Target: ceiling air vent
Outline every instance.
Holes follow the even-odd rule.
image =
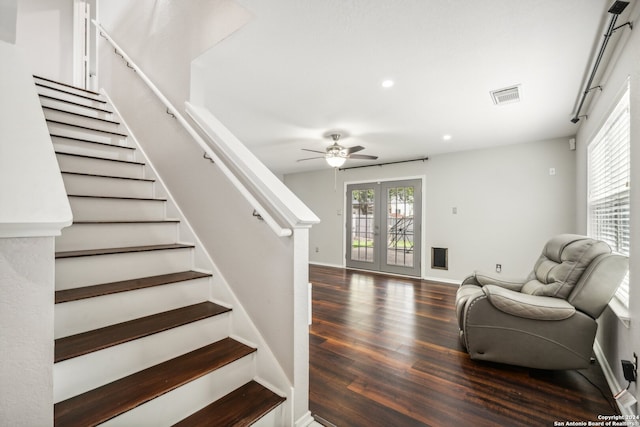
[[[520,101],[520,84],[515,86],[509,87],[489,92],[495,105],[501,105]]]

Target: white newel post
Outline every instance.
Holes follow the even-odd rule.
[[[294,283],[294,377],[293,412],[294,425],[299,427],[308,425],[313,420],[308,407],[309,399],[309,299],[308,250],[309,228],[296,228],[293,233],[294,245],[293,249],[294,253],[293,271]]]

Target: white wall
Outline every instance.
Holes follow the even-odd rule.
[[[234,0],[199,0],[187,1],[125,0],[109,0],[99,2],[98,18],[100,23],[172,103],[177,108],[183,111],[183,103],[189,99],[191,61],[245,24],[252,16]]]
[[[502,264],[502,274],[507,277],[523,277],[529,273],[545,242],[556,233],[575,232],[575,152],[569,150],[567,138],[554,140],[510,145],[494,148],[434,156],[427,161],[341,171],[337,173],[337,190],[334,191],[334,171],[328,168],[320,171],[286,175],[284,181],[321,219],[321,223],[313,227],[310,233],[310,262],[340,266],[344,266],[344,183],[382,180],[423,176],[424,221],[423,277],[459,281],[475,270],[494,271],[497,263]],[[449,271],[431,269],[430,247],[449,247]],[[555,168],[556,175],[549,175],[549,168]],[[457,207],[457,214],[452,214],[452,207]]]
[[[101,88],[105,88],[124,117],[207,250],[269,344],[291,380],[293,374],[292,331],[293,323],[293,295],[288,287],[291,283],[293,274],[281,260],[292,257],[292,240],[275,238],[268,226],[252,217],[253,210],[216,167],[206,160],[197,145],[166,112],[158,100],[101,38],[100,42],[99,79]],[[217,2],[198,2],[199,7],[181,2],[142,1],[138,2],[113,1],[100,3],[98,14],[101,22],[113,38],[161,90],[180,109],[188,93],[189,68],[191,57],[236,27],[222,24],[228,15],[231,23],[239,23],[236,14],[245,15],[230,2],[223,0]],[[209,22],[212,28],[205,28]]]
[[[2,64],[12,64],[0,68],[0,117],[0,237],[19,237],[53,235],[58,234],[61,228],[70,224],[72,216],[61,176],[43,114],[29,69],[25,62],[25,52],[16,46],[0,41],[0,60]]]
[[[265,223],[252,217],[253,209],[222,174],[218,168],[203,158],[203,152],[177,122],[168,115],[156,97],[132,71],[110,49],[102,47],[100,61],[101,82],[142,147],[223,276],[270,346],[278,360],[291,379],[293,375],[293,293],[291,287],[293,273],[290,260],[294,252],[291,238],[278,238]],[[220,298],[219,290],[212,289],[213,299]]]
[[[0,344],[0,418],[0,425],[24,427],[53,425],[53,376],[54,338],[53,326],[54,306],[54,237],[33,238],[0,238]]]
[[[16,45],[22,47],[27,54],[28,60],[32,73],[70,84],[73,82],[73,0],[49,0],[45,1],[33,0],[19,0],[18,7]]]
[[[615,51],[614,60],[602,73],[603,77],[596,83],[603,86],[602,92],[595,91],[591,96],[592,102],[582,111],[589,117],[580,121],[580,127],[576,137],[577,143],[577,221],[579,233],[587,233],[587,211],[586,207],[587,191],[587,146],[595,135],[617,101],[628,78],[630,79],[631,124],[631,227],[632,232],[630,244],[630,299],[629,310],[631,318],[630,326],[626,327],[608,308],[600,319],[597,339],[620,386],[625,388],[626,382],[623,378],[620,359],[632,360],[633,351],[640,356],[640,264],[640,239],[636,230],[640,230],[640,176],[640,32],[635,28],[632,32],[626,27],[620,35],[620,43]],[[640,2],[635,2],[630,20],[637,23],[640,16]],[[639,399],[637,383],[632,383],[630,390]]]
[[[0,40],[0,94],[0,161],[0,424],[15,426],[47,426],[53,424],[53,355],[54,339],[53,328],[54,294],[54,235],[60,234],[60,229],[72,222],[71,211],[31,75],[24,59],[24,52],[12,44]]]

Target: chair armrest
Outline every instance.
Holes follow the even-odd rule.
[[[481,286],[494,285],[514,291],[520,291],[524,284],[526,280],[512,279],[508,279],[498,278],[489,274],[484,273],[480,272],[476,272],[475,275],[476,282]]]
[[[482,288],[490,303],[497,309],[505,313],[518,317],[537,320],[563,320],[572,317],[576,311],[575,307],[565,300],[552,297],[530,295],[512,291],[495,285],[487,285]]]

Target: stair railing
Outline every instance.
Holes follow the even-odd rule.
[[[181,114],[116,42],[112,39],[106,30],[97,21],[92,20],[98,31],[114,48],[117,55],[121,56],[129,68],[133,69],[164,105],[167,109],[167,113],[177,120],[204,152],[203,157],[217,165],[226,177],[253,208],[253,216],[265,222],[278,237],[290,237],[293,233],[291,228],[281,226],[263,205],[243,183],[228,165],[228,161],[233,163],[233,169],[261,195],[271,208],[289,223],[290,227],[302,227],[307,228],[320,221],[315,215],[291,193],[287,187],[270,173],[264,173],[267,167],[258,168],[260,176],[255,173],[257,158],[253,162],[254,157],[236,138],[209,114],[205,124],[202,120],[198,121],[197,116],[201,117],[205,115],[202,111],[187,103],[189,109],[199,113],[189,113],[210,140],[227,161],[225,162],[185,119]],[[211,125],[212,119],[216,124],[217,130],[213,130]],[[242,153],[238,154],[239,149]]]

